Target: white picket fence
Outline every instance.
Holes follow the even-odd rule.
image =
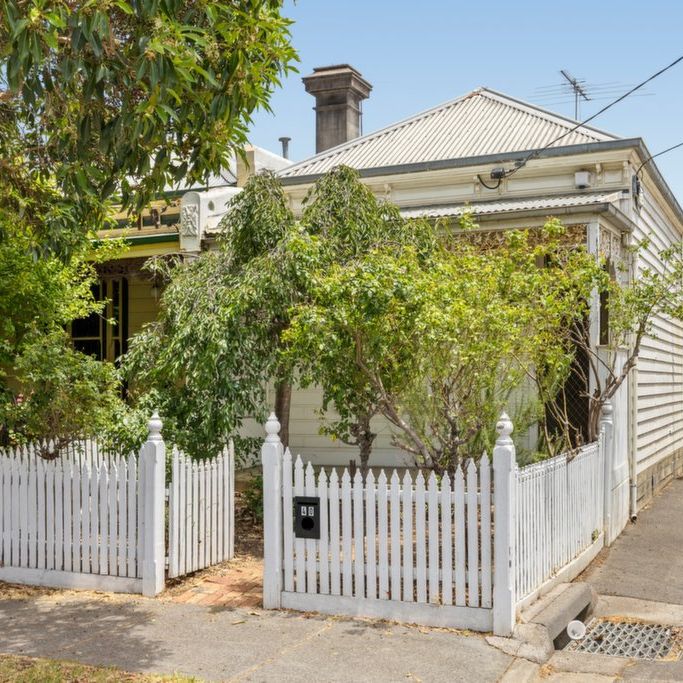
[[[172,459],[172,479],[169,494],[169,558],[168,577],[177,577],[232,558],[234,549],[234,452],[232,443],[214,459],[196,462],[174,448]]]
[[[603,546],[603,527],[605,496],[605,453],[603,436],[598,441],[581,448],[577,454],[565,454],[516,470],[515,587],[518,604],[522,606],[532,601],[538,594],[551,578],[568,580],[579,574]]]
[[[165,565],[169,561],[169,576],[178,576],[232,557],[234,533],[233,519],[234,457],[231,446],[218,456],[199,465],[191,463],[182,453],[174,453],[168,509],[166,504],[165,447],[160,435],[161,422],[155,415],[150,422],[150,435],[140,452],[125,457],[104,451],[96,442],[84,442],[60,451],[61,457],[51,460],[41,457],[45,443],[0,452],[0,580],[57,587],[97,589],[153,595],[163,589]],[[170,557],[166,558],[166,524]]]
[[[305,468],[299,456],[294,464],[288,450],[282,453],[277,421],[272,415],[266,426],[268,435],[263,450],[264,480],[264,606],[377,617],[430,625],[510,632],[514,618],[512,600],[499,599],[500,613],[494,614],[494,575],[509,566],[511,529],[504,521],[497,522],[497,550],[499,568],[493,560],[492,477],[496,480],[495,490],[501,504],[506,507],[513,481],[512,443],[508,436],[513,426],[506,419],[500,423],[501,438],[494,451],[492,468],[487,456],[483,456],[478,466],[471,460],[451,478],[445,474],[439,482],[432,472],[426,482],[423,473],[380,473],[376,480],[370,471],[364,480],[359,471],[352,479],[348,471],[320,470],[317,477],[310,462]],[[319,497],[320,540],[295,538],[293,503],[296,496]],[[498,592],[512,592],[512,582],[499,581]]]
[[[279,424],[273,414],[268,420],[262,452],[264,488],[264,608],[284,607],[337,614],[369,616],[429,625],[459,627],[510,635],[519,610],[561,581],[570,581],[584,569],[602,547],[613,501],[610,470],[614,460],[611,409],[605,410],[600,440],[574,452],[519,469],[517,465],[510,419],[502,415],[491,464],[485,454],[477,465],[471,461],[452,478],[405,474],[361,475],[322,469],[317,472],[283,449],[278,436]],[[296,533],[294,502],[301,497],[314,499],[312,510],[320,509],[320,538],[315,540]]]
[[[141,536],[138,520],[140,515],[140,481],[137,475],[137,455],[104,460],[92,468],[89,463],[67,459],[46,460],[39,456],[34,446],[14,450],[0,458],[0,488],[2,495],[0,526],[2,537],[2,569],[9,567],[140,579],[142,573]],[[132,590],[138,582],[119,582],[119,589],[127,586]]]

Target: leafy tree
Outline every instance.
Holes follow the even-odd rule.
[[[168,186],[181,181],[200,181],[226,167],[234,151],[243,146],[253,111],[268,106],[269,95],[297,57],[289,42],[289,20],[282,16],[281,2],[274,0],[228,0],[224,2],[202,3],[107,0],[102,3],[38,0],[2,0],[0,15],[0,350],[0,399],[13,435],[36,435],[41,424],[63,435],[85,427],[86,406],[95,411],[89,424],[98,426],[104,406],[121,408],[111,366],[97,371],[88,358],[72,351],[62,329],[70,320],[103,308],[92,299],[93,257],[88,239],[109,224],[114,202],[124,211],[137,212]],[[68,406],[56,392],[55,379],[72,382],[74,401],[71,417],[61,411]],[[102,392],[102,412],[95,406],[96,385]],[[26,382],[23,401],[18,408],[19,381]],[[94,383],[85,387],[81,380],[90,375]],[[42,391],[54,401],[39,398]]]
[[[339,402],[343,425],[348,397],[365,394],[395,429],[394,443],[414,456],[419,464],[439,471],[452,470],[464,456],[478,457],[491,443],[491,428],[513,390],[518,390],[531,364],[542,364],[546,376],[565,372],[573,350],[553,342],[560,329],[583,312],[581,302],[594,285],[593,259],[581,250],[563,249],[558,238],[563,228],[551,221],[535,243],[526,231],[509,233],[495,249],[483,250],[464,236],[444,237],[444,246],[432,252],[428,260],[421,260],[412,246],[393,253],[378,250],[315,275],[311,300],[298,306],[287,338],[290,353],[315,364],[314,377],[322,368],[334,378],[334,396]],[[549,259],[549,267],[538,268],[539,259]]]
[[[106,0],[102,3],[37,0],[4,0],[0,17],[0,72],[5,76],[4,90],[0,90],[0,115],[5,132],[9,132],[20,158],[3,155],[4,174],[9,174],[8,182],[20,186],[25,178],[19,164],[29,167],[32,179],[50,179],[65,204],[73,206],[80,229],[100,226],[107,210],[102,202],[116,193],[123,209],[139,210],[171,183],[200,181],[228,166],[234,150],[245,145],[252,112],[267,105],[271,93],[297,56],[289,42],[289,20],[282,16],[280,0],[228,0],[206,3]]]
[[[136,401],[145,400],[150,392],[155,392],[164,415],[167,433],[188,452],[200,456],[212,453],[234,433],[246,415],[264,419],[266,388],[270,379],[285,380],[277,356],[279,332],[286,323],[286,314],[297,291],[280,244],[291,234],[296,234],[293,218],[279,184],[270,173],[253,177],[237,197],[223,223],[223,232],[216,250],[203,253],[191,261],[172,264],[165,272],[168,282],[161,299],[159,317],[132,340],[124,365],[130,384],[131,397]]]
[[[304,368],[283,353],[282,336],[290,324],[291,314],[297,304],[307,299],[311,274],[360,255],[369,249],[409,240],[428,250],[432,231],[403,221],[395,208],[378,202],[350,168],[339,168],[322,178],[311,191],[301,220],[295,222],[277,178],[268,174],[253,177],[237,198],[222,223],[223,230],[218,249],[170,270],[170,282],[162,297],[160,318],[132,342],[126,363],[134,394],[140,396],[151,390],[157,391],[180,441],[187,439],[183,446],[200,453],[221,443],[239,427],[245,415],[263,419],[266,405],[266,386],[273,381],[277,384],[277,408],[282,427],[282,440],[287,443],[288,403],[292,380]]]
[[[581,397],[588,401],[587,439],[591,442],[597,438],[603,406],[613,398],[637,363],[643,340],[647,337],[657,338],[655,322],[659,317],[683,321],[683,241],[657,253],[661,268],[645,266],[629,282],[626,273],[627,263],[613,263],[613,272],[609,275],[606,263],[599,263],[602,277],[597,277],[595,296],[603,301],[601,313],[604,333],[597,347],[585,318],[578,324],[565,328],[557,343],[571,346],[587,360],[587,367],[573,366],[582,386]],[[561,391],[553,407],[560,420],[568,421],[564,408],[567,398]],[[648,239],[632,247],[628,256],[637,262],[639,256],[650,244]]]

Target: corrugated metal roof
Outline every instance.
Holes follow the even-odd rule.
[[[323,173],[338,165],[344,164],[358,169],[373,168],[538,149],[570,130],[577,122],[485,88],[480,88],[462,97],[443,104],[373,133],[360,137],[293,165],[281,173],[282,177],[308,176]],[[564,146],[614,140],[618,137],[584,125],[561,140],[556,146]]]
[[[405,218],[415,218],[420,217],[435,218],[451,216],[459,216],[467,212],[477,216],[525,211],[537,211],[548,210],[551,214],[554,209],[587,206],[614,202],[619,200],[621,192],[608,192],[588,193],[540,197],[536,198],[502,200],[468,204],[451,204],[407,209],[400,211]]]

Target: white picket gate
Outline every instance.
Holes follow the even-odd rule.
[[[233,557],[234,536],[234,456],[231,444],[217,457],[198,464],[192,462],[181,453],[174,452],[167,515],[165,446],[160,434],[162,423],[155,414],[149,424],[149,438],[138,453],[122,456],[105,451],[94,442],[80,442],[60,451],[60,457],[49,461],[39,455],[46,445],[41,444],[0,452],[0,580],[56,587],[96,589],[154,595],[163,589],[166,563],[173,578]],[[168,546],[165,538],[168,523]]]
[[[172,476],[169,494],[169,531],[168,538],[169,556],[168,577],[175,577],[195,571],[232,558],[234,550],[234,453],[232,442],[217,457],[201,462],[192,460],[174,448],[172,460]]]
[[[568,581],[580,573],[603,547],[604,537],[603,529],[605,498],[605,451],[602,435],[599,441],[581,448],[577,454],[565,454],[516,470],[515,585],[518,606],[522,607],[560,581]]]

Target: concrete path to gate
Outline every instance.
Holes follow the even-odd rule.
[[[683,480],[675,480],[650,502],[648,507],[640,512],[636,523],[628,525],[622,534],[609,549],[605,550],[579,579],[591,583],[599,595],[620,596],[683,606]]]
[[[118,598],[99,601],[54,593],[49,596],[0,600],[0,653],[72,660],[93,665],[113,666],[133,672],[178,673],[208,681],[316,681],[449,681],[478,682],[497,681],[512,662],[511,658],[486,644],[481,636],[379,622],[324,617],[299,613],[185,604],[140,598]]]

